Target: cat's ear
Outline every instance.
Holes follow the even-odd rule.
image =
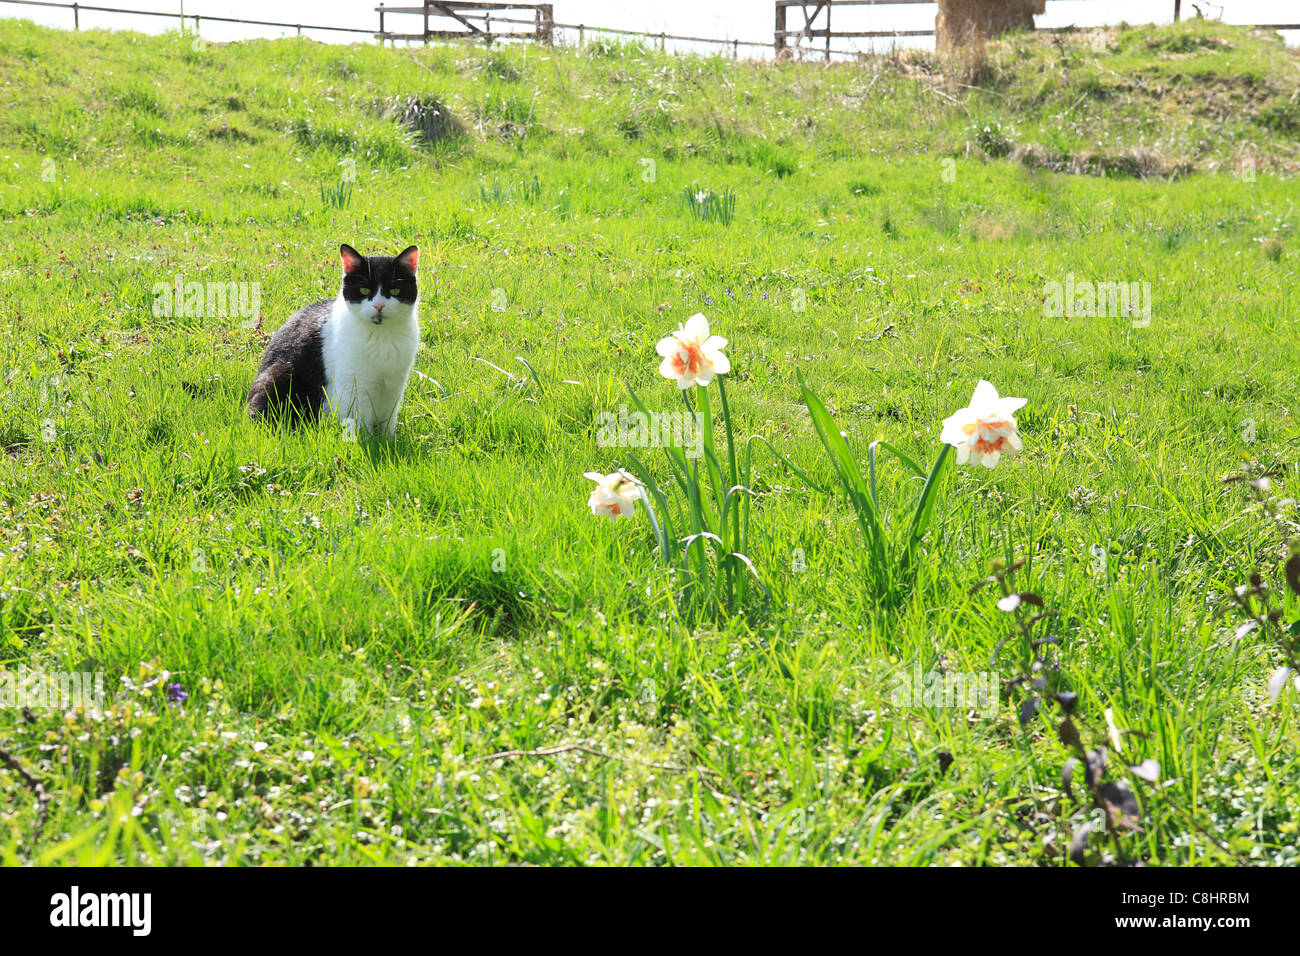
[[[417,273],[419,250],[418,246],[412,245],[397,255],[394,261],[396,267],[414,277]]]
[[[349,245],[345,243],[340,246],[340,252],[344,274],[347,275],[361,271],[366,265],[365,259],[354,249]]]

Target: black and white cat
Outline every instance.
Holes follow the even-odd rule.
[[[287,413],[292,421],[318,418],[323,404],[349,431],[392,436],[419,344],[417,272],[419,249],[412,245],[396,256],[363,257],[347,244],[340,246],[343,270],[341,289],[337,299],[314,302],[297,312],[274,334],[266,348],[247,402],[252,417]]]

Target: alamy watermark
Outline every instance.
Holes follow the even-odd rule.
[[[597,416],[597,445],[602,448],[617,447],[649,448],[668,447],[681,448],[687,458],[700,458],[703,454],[703,419],[701,413],[684,411],[652,412],[629,411],[627,405],[621,404],[617,413],[604,411]]]
[[[104,710],[104,672],[47,672],[20,667],[15,671],[0,671],[0,708],[25,708],[35,711],[61,713],[80,708]]]
[[[986,719],[992,719],[998,712],[1000,679],[997,672],[922,671],[920,664],[916,662],[911,670],[896,671],[892,676],[891,703],[901,707],[927,707],[950,708],[977,712]]]
[[[157,318],[213,318],[238,317],[250,324],[260,313],[260,282],[244,282],[186,281],[183,275],[177,275],[172,282],[161,280],[154,284],[152,315]]]
[[[1110,317],[1134,317],[1133,328],[1145,328],[1151,324],[1151,286],[1149,282],[1129,282],[1076,280],[1074,274],[1069,273],[1064,283],[1053,280],[1044,283],[1044,315],[1051,318]]]
[[[149,892],[82,892],[79,886],[74,884],[67,893],[55,893],[50,898],[49,925],[56,928],[101,927],[129,928],[136,937],[150,936],[152,897]]]

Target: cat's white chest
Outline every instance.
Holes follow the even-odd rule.
[[[414,309],[402,321],[386,320],[381,326],[358,319],[337,303],[333,313],[323,329],[322,358],[326,375],[326,395],[331,411],[344,425],[386,435],[393,434],[419,342],[418,318]]]

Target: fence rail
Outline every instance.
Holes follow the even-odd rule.
[[[159,17],[179,20],[183,28],[186,21],[193,20],[197,25],[201,20],[296,29],[300,35],[303,29],[370,35],[374,34],[373,30],[324,25],[257,20],[202,14],[182,14],[178,12],[147,11],[90,5],[77,2],[69,3],[53,2],[49,0],[0,0],[3,3],[50,8],[72,9],[74,20],[74,29],[80,29],[80,13],[84,11]]]
[[[907,37],[936,36],[935,29],[909,30],[846,31],[831,29],[831,13],[834,8],[857,7],[929,5],[938,8],[937,0],[775,0],[774,49],[779,58],[786,48],[788,39],[825,39],[827,61],[833,53],[831,46],[832,39]],[[804,27],[794,30],[788,29],[787,12],[792,7],[803,14]],[[1257,24],[1255,29],[1300,30],[1300,24]],[[1173,20],[1180,21],[1182,0],[1173,0]],[[1042,28],[1040,32],[1065,32],[1079,27]],[[816,25],[824,12],[824,25]]]
[[[197,32],[203,21],[297,30],[299,36],[305,30],[369,36],[379,41],[467,38],[476,39],[539,39],[551,43],[555,30],[576,31],[579,45],[584,44],[587,32],[647,39],[664,50],[668,41],[702,43],[728,48],[737,59],[741,48],[784,49],[788,38],[826,39],[825,56],[861,56],[865,51],[834,49],[830,47],[831,38],[898,38],[934,36],[934,29],[830,32],[829,27],[812,29],[810,19],[802,30],[785,30],[784,14],[787,7],[804,8],[817,4],[817,11],[833,6],[898,6],[936,4],[936,0],[775,0],[778,25],[774,42],[708,37],[549,21],[549,29],[543,32],[538,17],[527,19],[492,16],[491,22],[533,26],[533,31],[496,34],[488,30],[435,31],[413,34],[388,33],[383,29],[385,14],[425,13],[425,7],[389,7],[382,4],[375,9],[380,15],[380,29],[252,19],[215,15],[130,9],[53,0],[0,0],[0,4],[63,9],[72,11],[74,29],[79,29],[81,11],[176,19],[183,30],[190,21]],[[551,6],[546,4],[498,3],[430,3],[426,7],[468,7],[500,9]],[[1282,31],[1300,31],[1300,22],[1291,23],[1257,24],[1255,28]],[[1061,32],[1088,27],[1045,28],[1040,32]],[[1180,4],[1175,0],[1175,16]]]
[[[576,23],[552,22],[553,29],[573,31],[577,33],[579,46],[584,43],[587,32],[644,38],[657,42],[662,50],[667,41],[697,42],[711,44],[733,49],[741,47],[754,48],[767,48],[771,46],[770,42],[695,36],[660,32],[651,32]],[[534,20],[529,20],[505,17],[492,17],[492,22],[511,24],[532,24]],[[853,55],[858,51],[837,51],[836,54]],[[397,12],[395,8],[380,6],[387,12]],[[907,0],[907,2],[932,2],[932,0]],[[463,32],[457,36],[466,36]]]

